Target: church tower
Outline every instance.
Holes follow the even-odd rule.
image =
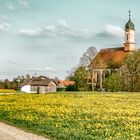
[[[129,51],[133,52],[135,49],[135,38],[134,40],[135,36],[135,26],[131,20],[131,11],[129,11],[129,19],[125,26],[125,40],[124,47],[124,51]]]

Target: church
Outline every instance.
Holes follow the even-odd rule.
[[[115,70],[119,71],[121,68],[123,64],[123,62],[126,56],[131,53],[135,51],[135,26],[131,20],[131,13],[129,10],[129,19],[125,26],[125,40],[123,45],[121,46],[123,47],[113,48],[109,48],[101,49],[97,55],[93,60],[89,66],[92,71],[92,76],[93,74],[92,81],[93,79],[92,84],[94,83],[94,88],[98,89],[102,91],[103,89],[103,81],[106,75],[106,73],[110,73],[112,69]]]

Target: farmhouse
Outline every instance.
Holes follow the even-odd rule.
[[[55,82],[53,82],[55,81],[44,76],[38,76],[40,77],[35,77],[28,81],[26,81],[23,83],[22,83],[21,87],[21,91],[28,93],[41,93],[43,94],[49,92],[56,92],[57,86]]]
[[[122,47],[114,48],[109,48],[101,49],[95,58],[94,58],[89,67],[92,69],[94,79],[93,79],[95,87],[101,90],[103,89],[103,81],[106,75],[106,73],[110,73],[112,69],[117,71],[121,71],[121,70],[123,63],[125,57],[129,54],[135,51],[135,43],[134,39],[135,35],[135,27],[131,19],[130,10],[129,13],[129,19],[125,26],[125,41]]]

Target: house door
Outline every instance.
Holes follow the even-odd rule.
[[[37,94],[41,93],[40,92],[40,87],[37,87]]]

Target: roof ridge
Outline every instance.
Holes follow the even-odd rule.
[[[114,49],[118,49],[123,48],[125,47],[113,47],[115,48],[111,47],[113,48],[104,48],[99,51],[100,52],[101,50]]]

